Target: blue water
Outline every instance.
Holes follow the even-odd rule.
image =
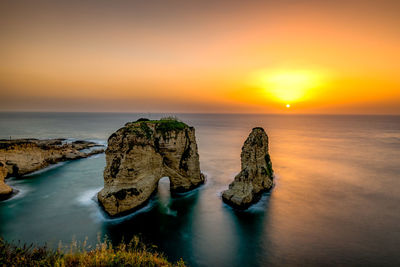
[[[9,240],[43,243],[56,247],[60,240],[67,244],[73,239],[84,240],[86,236],[93,245],[99,236],[107,235],[115,244],[139,234],[145,242],[154,244],[174,262],[182,257],[190,266],[356,266],[400,266],[400,116],[242,115],[174,114],[195,127],[199,150],[201,169],[207,176],[207,184],[192,192],[171,198],[166,177],[160,181],[158,192],[144,208],[126,217],[115,219],[106,218],[96,203],[95,194],[103,185],[102,171],[105,165],[104,155],[63,163],[19,179],[11,178],[6,182],[21,191],[16,197],[0,203],[0,235]],[[143,117],[156,119],[169,114],[73,113],[0,113],[0,138],[20,138],[24,137],[89,139],[104,142],[111,133],[130,121]],[[237,212],[222,203],[220,195],[240,169],[240,149],[253,126],[263,126],[269,135],[271,157],[276,176],[274,189],[246,212]]]

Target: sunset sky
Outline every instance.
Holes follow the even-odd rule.
[[[0,1],[0,74],[1,110],[48,111],[145,112],[290,113],[400,114],[400,1],[339,1],[195,1],[163,1]]]

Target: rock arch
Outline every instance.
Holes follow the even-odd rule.
[[[123,215],[144,205],[157,188],[159,180],[163,177],[169,177],[171,193],[176,192],[183,192],[193,189],[204,182],[204,176],[200,171],[199,158],[194,128],[176,120],[171,119],[155,121],[141,119],[135,122],[128,123],[109,137],[106,153],[106,166],[104,172],[104,187],[98,194],[99,202],[110,216]]]

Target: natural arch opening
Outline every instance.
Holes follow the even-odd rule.
[[[172,210],[171,207],[173,200],[171,193],[171,185],[170,178],[168,177],[162,177],[158,182],[156,197],[158,204],[158,208],[160,212],[166,214],[175,216],[177,215],[177,211]]]

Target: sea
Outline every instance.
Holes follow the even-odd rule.
[[[92,140],[106,145],[108,136],[128,122],[144,117],[151,119],[173,116],[195,127],[200,159],[200,166],[207,179],[204,185],[188,193],[171,196],[167,176],[160,180],[157,192],[142,209],[121,218],[109,218],[98,205],[96,194],[103,186],[104,153],[84,159],[60,163],[21,178],[9,178],[6,183],[20,191],[16,196],[0,203],[0,236],[11,242],[42,244],[56,248],[61,244],[86,241],[93,246],[105,238],[115,244],[126,242],[137,236],[153,249],[164,253],[171,262],[182,258],[189,266],[400,266],[400,116],[365,115],[266,115],[222,114],[86,113],[46,113],[2,112],[0,116],[0,138],[65,138],[69,140]],[[220,193],[226,189],[240,170],[240,154],[242,145],[253,127],[264,127],[269,137],[269,147],[274,173],[274,188],[264,194],[259,202],[244,211],[236,211],[222,202]]]

